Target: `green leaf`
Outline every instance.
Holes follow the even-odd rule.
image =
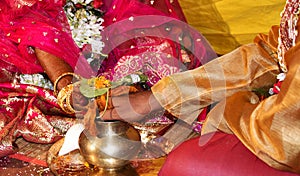
[[[79,91],[80,89],[81,94],[88,98],[93,98],[104,94],[108,92],[109,90],[109,88],[105,88],[97,89],[92,85],[90,85],[88,84],[88,80],[86,79],[82,79],[81,81]]]
[[[140,82],[147,82],[148,81],[148,77],[146,75],[142,74],[139,75],[141,80]]]

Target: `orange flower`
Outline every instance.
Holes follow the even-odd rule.
[[[110,87],[111,85],[110,86],[110,81],[108,80],[103,76],[98,76],[100,77],[95,78],[94,83],[95,88],[97,89]]]

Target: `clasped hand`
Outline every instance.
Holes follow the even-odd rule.
[[[118,87],[118,88],[111,90],[111,95],[109,98],[109,103],[112,104],[112,108],[102,111],[100,112],[102,120],[121,120],[129,122],[133,122],[142,120],[146,115],[153,111],[159,110],[162,108],[153,95],[151,91],[141,91],[134,93],[129,93],[128,89],[126,93],[121,93],[119,92],[124,92],[124,87]]]

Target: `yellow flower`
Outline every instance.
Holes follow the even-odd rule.
[[[103,88],[110,87],[110,81],[108,80],[103,76],[98,76],[100,77],[95,78],[94,83],[95,88],[98,89]]]

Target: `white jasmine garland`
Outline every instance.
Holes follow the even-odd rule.
[[[72,36],[77,45],[81,48],[86,44],[90,44],[92,47],[92,52],[94,53],[101,54],[102,48],[104,47],[104,43],[102,41],[101,32],[103,28],[102,24],[104,21],[101,14],[94,13],[98,9],[94,9],[91,3],[92,3],[93,0],[68,0],[64,8],[69,22],[72,33]],[[83,8],[76,8],[76,4],[80,4]]]
[[[71,1],[75,4],[89,4],[94,0],[68,0]]]
[[[277,75],[277,80],[279,81],[283,81],[285,79],[286,75],[285,73],[281,73]]]
[[[20,83],[23,84],[35,85],[36,86],[42,87],[44,88],[53,90],[53,86],[50,80],[45,78],[43,75],[39,74],[22,74],[18,77],[20,78]]]
[[[101,32],[103,29],[102,23],[104,22],[101,12],[93,7],[92,4],[93,0],[67,0],[66,4],[64,8],[66,16],[67,16],[71,31],[72,31],[72,36],[76,44],[81,48],[86,44],[90,44],[92,47],[92,53],[98,54],[102,54],[101,52],[104,45],[102,41]],[[41,87],[49,89],[53,89],[53,86],[50,80],[46,78],[40,74],[21,74],[19,77],[20,83],[25,84],[35,85]],[[91,58],[86,58],[90,64],[94,59],[92,56]],[[76,8],[75,4],[80,4],[83,8]]]

